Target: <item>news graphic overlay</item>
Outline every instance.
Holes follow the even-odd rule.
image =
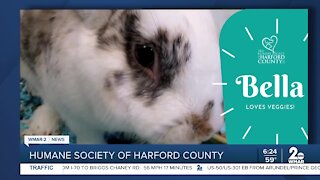
[[[48,113],[53,120],[58,119],[47,106],[43,106],[42,101],[27,91],[27,85],[25,80],[20,81],[21,96],[20,125],[21,140],[20,149],[20,175],[301,175],[305,174],[314,175],[320,175],[320,145],[308,145],[308,9],[251,9],[247,10],[212,10],[214,15],[220,38],[215,39],[216,49],[211,48],[209,35],[200,41],[202,49],[209,48],[208,54],[214,52],[216,56],[222,62],[215,64],[217,69],[222,72],[222,81],[214,82],[210,79],[204,83],[208,93],[214,93],[210,87],[220,88],[219,94],[214,102],[208,104],[203,117],[192,115],[193,119],[198,119],[191,128],[181,129],[178,134],[174,133],[173,140],[186,137],[193,139],[197,134],[191,133],[192,136],[186,136],[183,132],[202,132],[206,129],[202,122],[208,122],[206,111],[212,107],[218,107],[214,117],[220,119],[226,126],[221,125],[211,139],[189,143],[189,141],[166,141],[162,143],[138,141],[128,141],[125,136],[135,136],[130,134],[113,133],[105,132],[96,134],[97,129],[86,126],[81,133],[75,133],[65,124],[52,124],[52,121],[46,121]],[[163,106],[180,115],[179,106]],[[195,81],[206,79],[207,73],[198,78],[186,71]],[[155,110],[150,117],[153,121],[157,120]],[[151,126],[147,126],[141,130],[152,132]],[[82,112],[73,114],[84,115],[88,113],[84,107]],[[194,65],[203,67],[204,62],[198,61]],[[111,77],[119,78],[120,74],[116,71]],[[165,121],[169,117],[159,116],[161,121]],[[143,127],[143,120],[134,124]],[[96,143],[96,139],[103,138],[103,143]],[[84,142],[79,143],[80,137],[86,137]],[[176,125],[186,124],[176,124],[169,129],[175,131]],[[93,121],[95,116],[89,116],[88,120]],[[202,99],[198,92],[195,99]],[[197,18],[196,23],[203,22]],[[97,106],[93,106],[88,109],[92,110]],[[169,110],[162,108],[158,110],[165,111]],[[193,26],[194,30],[201,26]],[[138,115],[147,111],[139,111]],[[200,58],[205,58],[204,52]],[[180,43],[176,47],[183,47]],[[128,90],[124,87],[122,92]],[[78,125],[83,125],[81,120]],[[177,41],[181,41],[182,35]],[[129,124],[123,124],[126,128]],[[154,128],[158,124],[152,124]],[[162,137],[161,133],[156,135]],[[155,25],[152,21],[151,26]]]
[[[224,103],[227,138],[227,144],[308,144],[308,10],[304,9],[262,9],[260,10],[244,10],[237,13],[230,17],[224,25],[220,36],[220,40],[223,87]]]
[[[281,174],[286,175],[297,175],[308,174],[319,175],[320,166],[319,145],[298,145],[294,146],[282,145],[200,145],[190,145],[186,146],[176,145],[165,146],[161,145],[96,145],[30,145],[30,147],[22,145],[20,150],[21,154],[20,175],[119,175],[124,174],[128,175],[132,174],[155,175],[229,175],[250,174],[277,175]]]

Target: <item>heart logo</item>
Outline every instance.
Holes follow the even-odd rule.
[[[278,40],[277,36],[273,35],[270,37],[271,38],[266,37],[262,39],[262,43],[263,47],[272,52],[273,54],[274,52],[274,50],[277,44]]]

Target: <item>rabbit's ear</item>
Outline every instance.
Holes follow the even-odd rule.
[[[106,23],[115,11],[113,10],[76,10],[76,12],[80,19],[87,27],[92,28],[97,28]]]

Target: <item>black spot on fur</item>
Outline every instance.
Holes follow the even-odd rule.
[[[51,21],[54,16],[55,12],[48,10],[43,11],[35,10],[26,10],[23,15],[20,24],[20,32],[21,38],[20,43],[22,60],[26,62],[30,69],[34,71],[36,66],[39,62],[39,56],[46,51],[48,51],[51,49],[52,41],[51,39],[52,35],[52,29],[53,27]]]
[[[183,55],[182,59],[187,62],[190,58],[191,57],[191,53],[190,48],[191,50],[190,43],[188,42],[184,44],[183,53]]]
[[[112,10],[107,22],[100,28],[98,29],[97,34],[97,39],[98,47],[104,49],[110,47],[119,47],[123,46],[123,37],[122,30],[123,24],[121,20],[118,19],[125,15],[124,11],[122,11]]]
[[[116,71],[116,73],[115,71],[113,75],[114,79],[114,80],[117,85],[121,85],[122,84],[125,77],[124,78],[124,73],[120,71]]]
[[[49,20],[51,22],[53,22],[55,19],[55,17],[50,17]]]
[[[107,78],[106,78],[104,83],[104,87],[107,89],[111,89],[112,88],[112,84],[110,80]]]
[[[165,29],[159,28],[154,37],[146,39],[139,30],[138,23],[139,25],[140,18],[138,13],[128,13],[126,18],[124,30],[125,30],[125,39],[126,41],[125,48],[127,56],[127,60],[129,65],[132,69],[133,73],[133,81],[136,82],[135,96],[144,98],[147,100],[145,105],[152,105],[156,98],[160,96],[166,88],[170,88],[173,81],[176,75],[180,72],[182,67],[186,61],[190,58],[190,47],[189,42],[185,40],[181,34],[177,34],[176,38],[170,39],[169,32]],[[159,61],[158,71],[157,78],[153,79],[144,71],[134,59],[134,49],[135,45],[141,45],[144,44],[152,44],[154,48],[156,57]]]
[[[209,101],[206,107],[206,109],[210,109],[209,110],[213,108],[214,104],[214,100],[210,100],[212,101]]]
[[[147,142],[136,136],[137,135],[126,133],[120,132],[116,132],[114,133],[106,133],[104,134],[104,138],[107,144],[146,144]]]
[[[211,102],[210,100],[204,108],[203,114],[203,118],[206,120],[210,120],[209,119],[211,115],[212,109],[214,105],[214,100],[211,100]]]
[[[136,83],[134,95],[139,98],[144,98],[146,101],[146,105],[150,105],[162,94],[164,89],[170,88],[171,85],[175,77],[180,71],[184,63],[188,61],[190,57],[190,45],[189,43],[182,34],[178,34],[174,37],[171,37],[166,29],[162,28],[158,29],[154,37],[150,38],[145,38],[139,30],[139,25],[140,19],[138,11],[124,10],[126,11],[112,11],[112,12],[107,22],[100,27],[97,31],[97,44],[99,48],[104,49],[114,47],[125,50],[128,64],[131,68],[131,72],[125,74],[131,74],[132,81]],[[136,45],[144,45],[145,43],[153,46],[158,64],[159,64],[156,69],[158,73],[155,74],[155,78],[151,78],[139,63],[135,59],[134,50]],[[122,83],[120,74],[114,74],[114,78],[115,82]]]
[[[182,36],[180,35],[174,40],[174,44],[176,47],[180,47],[181,46]]]
[[[222,101],[221,104],[221,108],[224,109],[224,101]]]

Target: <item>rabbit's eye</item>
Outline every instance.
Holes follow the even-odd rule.
[[[136,45],[135,50],[135,57],[138,63],[142,66],[151,70],[152,70],[153,65],[154,63],[155,55],[153,47],[150,45]]]
[[[134,57],[136,61],[145,71],[152,79],[157,80],[158,72],[158,65],[156,53],[154,48],[152,45],[148,44],[138,45],[137,43],[134,48]]]

